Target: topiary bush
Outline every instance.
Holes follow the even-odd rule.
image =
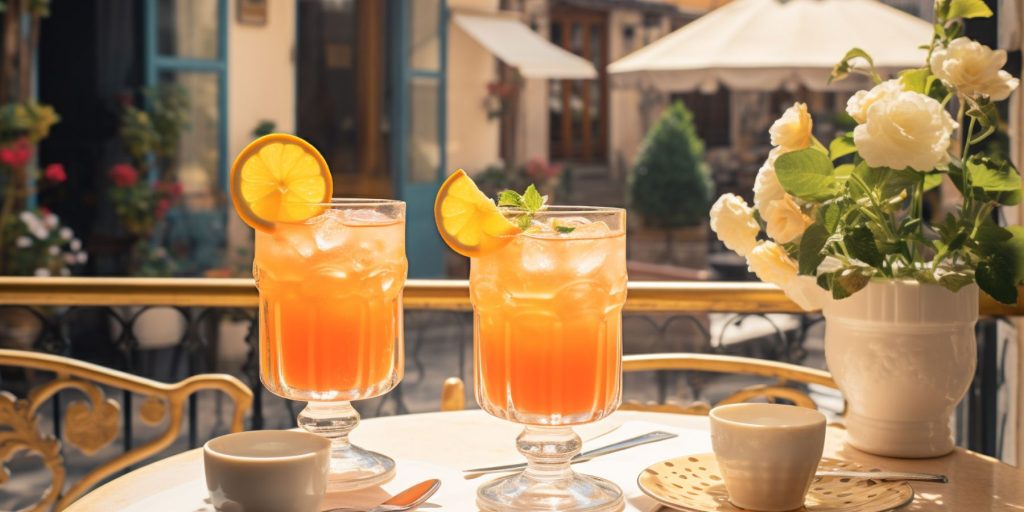
[[[707,219],[710,196],[710,182],[704,156],[704,144],[697,134],[692,114],[682,101],[677,101],[667,109],[646,136],[641,155],[632,171],[630,192],[631,198],[631,209],[642,214],[645,224],[669,230],[680,227],[700,225]]]

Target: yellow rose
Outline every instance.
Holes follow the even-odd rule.
[[[753,211],[742,198],[731,193],[722,195],[713,205],[710,212],[710,226],[725,246],[742,256],[746,256],[757,243],[756,236],[761,229],[753,216]]]
[[[769,156],[769,157],[759,170],[755,180],[753,189],[754,193],[754,206],[759,210],[763,210],[770,202],[783,198],[786,194],[781,184],[778,179],[774,166],[776,155],[774,151]]]
[[[783,153],[806,148],[811,145],[813,123],[806,104],[798,102],[784,112],[782,116],[772,124],[769,130],[772,145],[781,148]]]
[[[798,271],[797,263],[789,257],[785,250],[779,245],[773,242],[766,241],[758,244],[748,255],[748,267],[751,272],[755,273],[760,280],[785,288],[797,275]]]
[[[766,233],[770,238],[779,243],[788,243],[798,239],[812,222],[811,218],[804,214],[791,196],[784,195],[783,198],[771,201],[760,211],[766,223]]]
[[[1019,80],[1002,69],[1008,59],[1005,50],[994,50],[966,37],[961,37],[951,41],[947,48],[940,48],[934,51],[930,60],[930,65],[933,73],[946,84],[956,89],[960,94],[970,97],[986,96],[995,101],[1005,100],[1019,84]]]
[[[868,108],[865,122],[854,129],[854,141],[860,155],[869,166],[902,169],[909,167],[922,172],[935,169],[937,165],[948,161],[948,150],[951,143],[951,134],[957,128],[957,124],[939,102],[923,94],[905,91],[886,99],[877,101]]]
[[[898,79],[893,79],[881,83],[877,85],[870,90],[861,90],[854,94],[847,102],[846,112],[858,123],[864,123],[866,120],[868,108],[875,103],[879,101],[885,101],[904,91],[902,85]]]

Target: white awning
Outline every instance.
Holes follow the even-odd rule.
[[[517,20],[508,18],[483,16],[457,13],[454,17],[454,23],[503,62],[518,69],[521,75],[528,78],[569,79],[589,79],[597,77],[597,71],[590,62],[553,44]]]

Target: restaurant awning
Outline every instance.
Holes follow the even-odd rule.
[[[646,84],[664,91],[715,90],[720,84],[735,90],[773,91],[780,88],[805,87],[812,90],[841,90],[868,86],[865,80],[854,79],[827,85],[830,70],[850,48],[859,47],[871,54],[881,74],[890,74],[904,68],[922,66],[927,53],[918,47],[931,39],[933,27],[927,22],[874,0],[735,0],[641,49],[609,65],[607,70],[617,84]]]
[[[458,13],[453,16],[454,23],[503,62],[518,69],[519,73],[527,78],[564,79],[588,79],[597,77],[597,71],[590,62],[548,41],[516,19]]]

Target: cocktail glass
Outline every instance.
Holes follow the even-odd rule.
[[[404,374],[402,292],[407,272],[405,249],[405,204],[399,200],[337,199],[323,205],[323,213],[302,223],[279,223],[273,233],[256,231],[254,273],[260,296],[260,375],[265,388],[284,399],[309,401],[298,417],[299,427],[332,440],[331,467],[328,483],[329,490],[351,490],[379,484],[393,476],[395,464],[392,458],[351,445],[347,436],[359,423],[359,415],[349,401],[377,397],[393,389]]]
[[[621,400],[621,312],[626,296],[625,210],[612,208],[552,206],[534,216],[532,227],[500,248],[471,259],[470,290],[475,316],[475,391],[478,404],[491,415],[526,425],[517,439],[517,449],[528,459],[528,467],[520,473],[491,481],[478,488],[477,503],[485,511],[538,511],[557,510],[590,511],[617,510],[623,506],[622,491],[610,481],[573,472],[569,460],[580,451],[581,439],[570,426],[596,421],[615,411]],[[506,216],[516,218],[523,212],[505,209]]]

